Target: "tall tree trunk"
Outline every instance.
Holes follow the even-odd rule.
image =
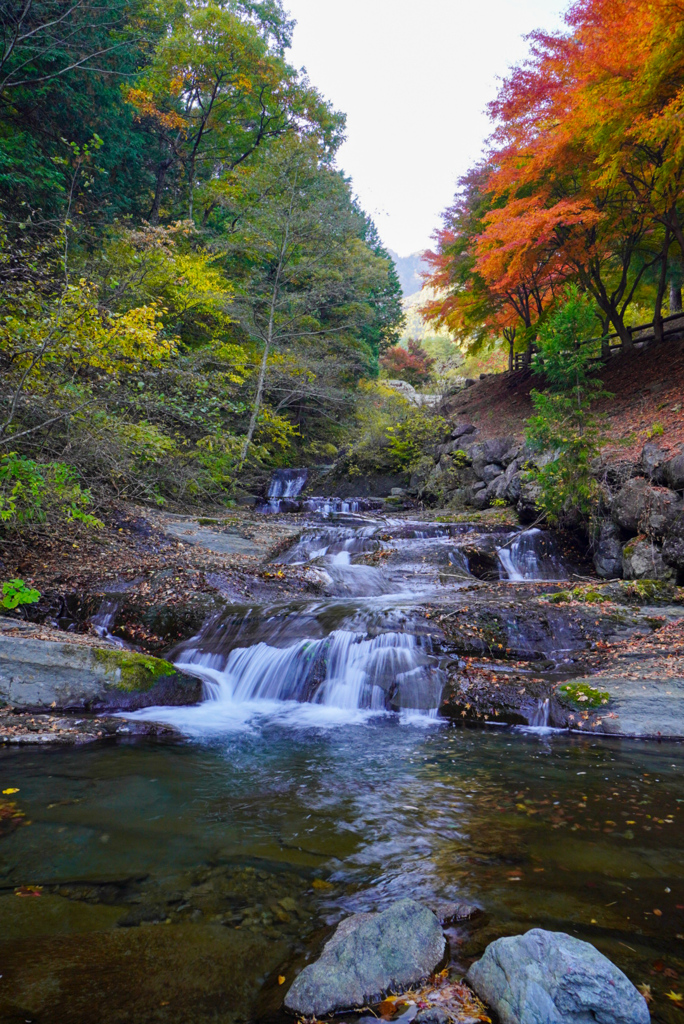
[[[268,326],[264,346],[251,418],[247,434],[242,448],[239,469],[243,468],[255,431],[263,395],[265,376],[269,352],[273,341],[275,322],[275,315],[279,293],[281,278],[289,239],[290,225],[298,176],[296,173],[291,192],[289,207],[287,213],[284,231],[270,303]]]
[[[174,161],[174,158],[168,158],[158,164],[156,175],[155,195],[148,219],[151,225],[157,225],[159,221],[160,207],[167,174]]]
[[[670,228],[666,225],[665,232],[665,237],[661,259],[661,264],[655,302],[653,324],[654,336],[656,341],[661,342],[664,340],[663,328],[662,305],[667,283],[668,252],[670,245],[671,235]]]
[[[514,366],[514,348],[516,333],[515,328],[504,328],[503,333],[504,338],[507,342],[509,347],[508,360],[508,372],[512,374]]]
[[[669,313],[672,314],[677,313],[682,311],[682,289],[681,284],[675,279],[671,279],[669,285]]]

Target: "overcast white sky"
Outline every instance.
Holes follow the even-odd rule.
[[[456,179],[478,159],[490,129],[483,109],[497,91],[497,79],[527,51],[522,36],[535,28],[559,28],[566,0],[371,0],[288,0],[286,5],[297,22],[290,59],[297,66],[306,67],[313,84],[347,116],[347,140],[340,152],[338,163],[352,178],[363,207],[373,216],[385,244],[403,256],[427,247],[442,210],[451,202]]]

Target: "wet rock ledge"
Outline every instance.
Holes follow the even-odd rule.
[[[78,743],[115,736],[143,733],[147,735],[174,734],[170,728],[146,723],[137,724],[93,716],[109,712],[130,711],[157,705],[184,705],[197,703],[203,697],[201,680],[177,672],[170,662],[144,654],[135,653],[87,636],[68,634],[16,620],[0,622],[0,742],[59,743]]]

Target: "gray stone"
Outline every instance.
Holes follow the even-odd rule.
[[[442,1007],[435,1006],[428,1007],[420,1011],[415,1017],[416,1024],[446,1024],[450,1019],[448,1012]]]
[[[622,557],[622,546],[619,529],[610,519],[601,523],[593,559],[593,562],[598,575],[605,579],[613,579],[621,577],[623,572]]]
[[[457,440],[468,435],[476,434],[477,429],[473,424],[467,423],[458,425],[452,432],[451,436],[453,440]]]
[[[473,905],[464,902],[442,901],[438,901],[434,903],[431,903],[429,908],[435,913],[441,925],[448,925],[455,922],[468,919],[478,913],[479,908]]]
[[[566,934],[534,929],[523,935],[500,939],[489,945],[482,958],[471,967],[466,977],[467,982],[498,1015],[501,1024],[627,1024],[649,1024],[650,1016],[646,1002],[626,976],[593,946]]]
[[[520,495],[517,502],[517,508],[520,518],[523,523],[529,523],[535,521],[541,512],[537,503],[541,496],[541,486],[533,480],[521,480],[520,491]]]
[[[471,378],[466,378],[464,379],[463,388],[467,388],[471,387],[476,384],[476,383],[475,379]]]
[[[653,482],[663,483],[664,475],[661,468],[668,459],[668,454],[661,448],[651,442],[647,442],[643,447],[640,458],[639,466],[646,477]]]
[[[684,571],[684,512],[680,512],[668,525],[665,532],[662,553],[663,558],[666,563],[680,571]]]
[[[491,463],[484,466],[482,474],[482,478],[488,485],[495,479],[502,475],[504,471],[502,466],[496,463]]]
[[[513,445],[502,457],[500,461],[502,462],[504,466],[508,466],[514,460],[518,460],[523,449],[521,445]]]
[[[169,704],[184,705],[197,703],[202,697],[202,681],[177,673],[170,664],[155,658],[118,650],[20,637],[0,636],[0,700],[16,709],[35,710],[132,710],[143,707]]]
[[[670,580],[674,575],[672,567],[664,561],[661,550],[653,541],[642,536],[638,536],[625,545],[622,552],[622,571],[625,579],[640,580]]]
[[[669,489],[651,486],[643,477],[636,477],[627,481],[613,500],[611,510],[612,519],[622,528],[634,532],[640,531],[652,536],[661,536],[674,512],[680,505],[680,499]]]
[[[663,472],[665,481],[670,488],[677,491],[684,490],[684,452],[665,463],[663,467]]]
[[[305,967],[295,980],[285,999],[285,1007],[292,1012],[309,1017],[317,1017],[340,1010],[364,1006],[377,1000],[389,990],[400,990],[428,976],[444,956],[445,940],[439,923],[432,911],[412,900],[407,899],[395,903],[382,913],[354,915],[341,923],[316,962]]]

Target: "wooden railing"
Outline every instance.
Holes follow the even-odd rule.
[[[590,361],[597,362],[604,362],[606,354],[610,357],[623,349],[623,341],[616,332],[600,337],[590,339],[590,343],[602,344],[602,354]],[[641,325],[627,328],[633,344],[640,347],[645,346],[655,341],[655,332],[653,322]],[[662,318],[662,334],[663,340],[684,332],[684,310]],[[515,353],[513,361],[513,372],[524,368],[529,357],[527,353]],[[618,339],[617,344],[612,344],[614,339]]]

